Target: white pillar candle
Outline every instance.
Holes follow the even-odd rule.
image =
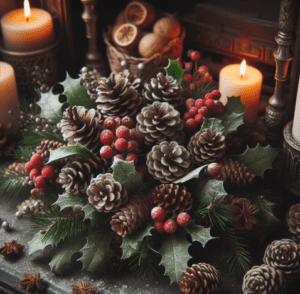
[[[261,72],[257,69],[251,66],[245,64],[245,71],[241,72],[241,64],[233,64],[225,67],[220,71],[219,80],[219,90],[221,94],[220,101],[225,105],[226,105],[228,97],[237,96],[241,96],[241,101],[245,106],[244,122],[248,123],[255,123],[257,119],[259,107],[263,77]]]
[[[19,127],[19,123],[20,107],[18,95],[15,75],[14,70],[12,66],[4,62],[0,62],[0,122],[2,126],[6,127],[10,123],[12,123],[12,130],[16,131]]]
[[[292,129],[292,135],[294,139],[298,142],[300,142],[300,85],[300,77],[299,80],[297,93],[296,104],[295,108],[293,124]]]

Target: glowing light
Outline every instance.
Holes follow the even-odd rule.
[[[247,61],[243,60],[240,66],[240,74],[242,78],[245,74],[246,70],[246,62]]]
[[[27,21],[29,20],[30,14],[30,7],[29,2],[28,0],[24,0],[24,14]]]

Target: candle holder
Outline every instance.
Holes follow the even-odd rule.
[[[291,192],[299,196],[300,196],[300,143],[295,140],[292,135],[292,121],[290,121],[284,128],[283,134],[284,138],[283,151],[283,170],[282,168],[284,182],[284,186]]]

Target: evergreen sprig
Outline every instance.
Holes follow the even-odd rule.
[[[33,146],[24,146],[18,145],[14,150],[12,155],[16,162],[26,162],[30,161],[30,159],[32,155],[33,150],[34,150]]]

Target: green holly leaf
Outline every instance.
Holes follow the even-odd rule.
[[[128,191],[139,189],[144,187],[144,185],[141,178],[136,171],[133,161],[128,162],[123,160],[118,159],[114,159],[114,161],[112,165],[113,173],[113,178],[117,181],[121,183],[124,188]]]
[[[171,285],[174,281],[178,283],[182,280],[182,274],[186,269],[188,267],[187,262],[191,257],[188,253],[188,248],[190,244],[186,239],[185,234],[181,234],[183,233],[178,231],[173,234],[162,234],[162,244],[159,250],[162,256],[160,264],[164,266],[165,270],[165,275],[168,275],[171,281]]]
[[[85,243],[85,239],[82,235],[80,236],[78,236],[78,235],[60,242],[54,254],[50,263],[51,271],[56,274],[62,274],[68,265],[70,264],[71,258],[73,254],[79,252],[79,250],[83,247]]]
[[[53,242],[50,237],[49,239],[45,241],[43,240],[44,236],[43,234],[37,233],[36,233],[31,241],[28,242],[29,248],[29,256],[30,256],[36,252],[42,250],[48,246],[50,246],[48,245],[54,246],[54,242]]]
[[[78,105],[84,106],[85,108],[89,109],[93,108],[96,109],[96,103],[91,100],[87,92],[87,91],[86,87],[81,85],[80,82],[80,78],[76,79],[72,79],[69,75],[68,72],[66,78],[63,82],[59,83],[64,87],[64,90],[62,94],[66,96],[68,98],[67,99],[66,103],[70,105],[72,107]]]
[[[77,143],[75,146],[64,146],[59,148],[55,150],[50,150],[50,154],[48,162],[46,163],[47,165],[58,160],[60,160],[69,157],[74,157],[78,156],[87,157],[94,157],[94,154],[88,149],[82,146]]]
[[[212,202],[216,202],[223,199],[227,194],[227,193],[224,188],[224,183],[225,182],[212,179],[206,179],[199,181],[198,184],[195,189],[195,193],[199,200],[203,200],[208,202],[208,203]]]
[[[124,238],[123,239],[121,247],[123,251],[122,259],[125,259],[131,257],[133,253],[135,253],[138,247],[139,243],[141,243],[144,238],[144,237],[149,236],[151,235],[150,231],[154,228],[149,224],[147,222],[147,224],[138,230],[138,231],[131,235]]]
[[[255,148],[250,148],[248,147],[246,151],[242,154],[240,155],[235,155],[231,157],[235,159],[247,166],[250,171],[257,176],[263,177],[264,173],[267,169],[272,169],[272,164],[275,158],[278,154],[280,150],[281,149],[269,147],[271,146],[262,147],[258,144]]]
[[[215,239],[215,237],[211,237],[210,232],[210,228],[205,228],[201,226],[196,225],[193,223],[189,225],[189,226],[185,228],[188,234],[190,234],[192,238],[192,241],[198,241],[202,244],[203,248],[204,248],[207,242],[212,239]]]
[[[107,266],[110,261],[110,244],[113,236],[113,232],[108,224],[107,226],[102,226],[101,229],[93,229],[86,238],[87,242],[85,246],[79,251],[83,253],[81,258],[78,259],[78,261],[81,261],[83,265],[83,270],[87,270],[93,272],[100,272],[105,273]]]
[[[189,173],[185,176],[173,182],[176,184],[180,183],[184,183],[190,180],[191,179],[198,179],[200,176],[204,171],[204,170],[207,166],[208,165],[204,165],[200,167],[196,169],[195,169]]]
[[[62,109],[63,103],[59,102],[59,95],[53,94],[52,90],[50,91],[45,93],[41,93],[41,96],[39,101],[36,102],[40,106],[41,110],[40,116],[48,120],[52,119],[55,125],[57,123],[61,120],[62,116]]]
[[[204,129],[208,128],[212,130],[218,129],[220,131],[224,130],[223,129],[222,121],[218,119],[214,118],[203,118],[203,123],[201,127],[201,130]]]
[[[241,96],[236,97],[232,96],[233,97],[228,97],[228,100],[226,105],[225,105],[223,113],[225,118],[228,114],[229,115],[234,112],[235,113],[240,114],[244,113],[244,108],[245,108],[244,104],[242,104],[240,97]]]
[[[61,195],[60,194],[56,202],[53,203],[53,205],[58,205],[60,208],[60,210],[63,210],[64,208],[71,207],[73,208],[75,205],[80,205],[82,206],[86,204],[87,203],[87,199],[79,196],[80,195],[74,195],[66,193],[65,193]]]
[[[273,213],[272,208],[274,205],[275,204],[269,201],[264,198],[260,199],[260,197],[255,203],[260,209],[260,221],[261,225],[271,228],[274,230],[280,223],[280,221]]]
[[[101,212],[98,212],[94,206],[89,203],[87,203],[82,209],[85,214],[84,220],[83,221],[88,219],[91,220],[92,225],[101,223],[105,223],[108,222],[108,219],[106,214]]]
[[[179,58],[175,59],[177,60],[173,60],[169,59],[169,63],[167,67],[164,68],[166,72],[167,75],[171,76],[176,79],[178,84],[180,84],[184,73],[184,71],[180,66],[179,62]]]

